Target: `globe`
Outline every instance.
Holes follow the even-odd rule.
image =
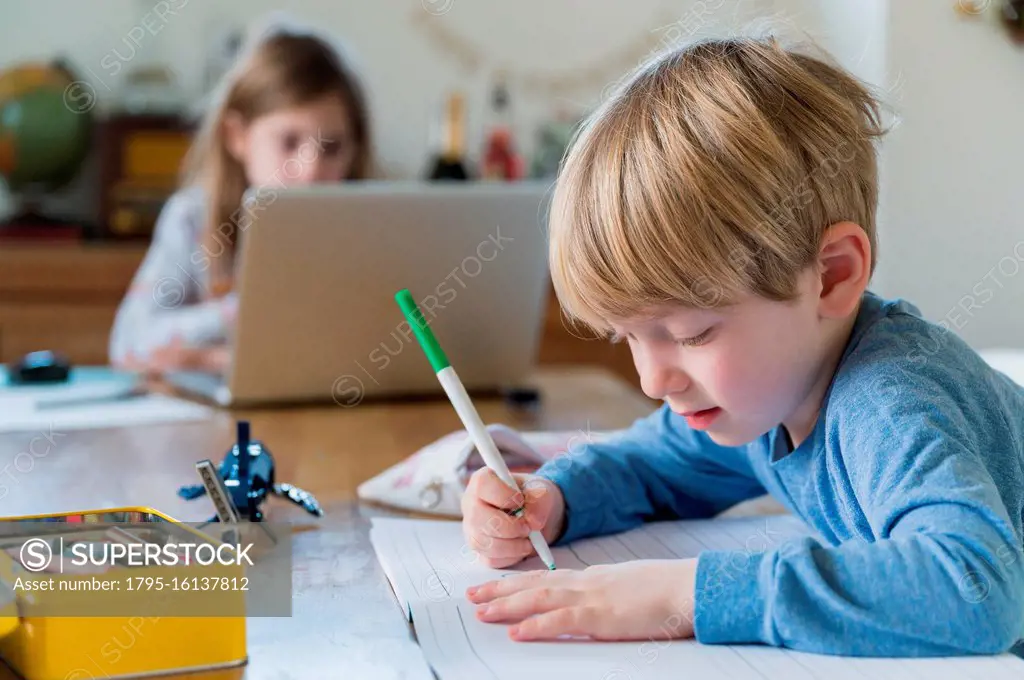
[[[51,63],[24,63],[0,72],[0,174],[11,191],[52,191],[62,188],[76,176],[89,151],[93,124],[92,109],[95,102],[95,92],[88,83],[77,79],[62,61]]]

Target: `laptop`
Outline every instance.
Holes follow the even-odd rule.
[[[546,215],[551,185],[543,182],[493,183],[363,182],[248,192],[244,202],[252,221],[241,223],[236,288],[239,298],[231,365],[225,376],[194,372],[174,372],[166,379],[175,388],[225,406],[331,401],[350,408],[366,400],[443,395],[443,391],[393,296],[408,287],[465,387],[472,392],[493,392],[522,385],[535,366],[549,289],[546,236]]]

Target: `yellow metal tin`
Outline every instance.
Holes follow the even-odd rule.
[[[0,657],[26,680],[74,680],[80,678],[134,678],[167,673],[222,669],[244,665],[247,660],[245,616],[24,616],[25,607],[18,605],[26,593],[13,591],[16,577],[26,578],[25,571],[16,571],[14,560],[5,553],[0,553],[0,580],[9,592],[6,606],[0,606]],[[0,522],[44,520],[80,515],[97,516],[115,513],[139,513],[174,523],[202,540],[216,544],[220,542],[152,509],[143,507],[126,507],[68,513],[2,518]],[[208,576],[216,569],[216,576],[238,576],[233,567],[183,565],[171,567],[132,567],[132,575],[192,578],[198,573]],[[62,580],[85,577],[61,575]],[[46,597],[42,592],[33,592],[32,597]],[[106,591],[104,598],[117,595]]]

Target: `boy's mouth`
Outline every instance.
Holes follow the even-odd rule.
[[[694,411],[679,412],[679,415],[683,416],[691,428],[700,430],[708,428],[722,411],[718,406],[713,408]]]

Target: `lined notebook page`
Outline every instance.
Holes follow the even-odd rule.
[[[896,659],[841,657],[810,654],[762,646],[703,645],[693,641],[636,641],[611,643],[575,640],[521,643],[509,640],[506,625],[479,622],[464,594],[467,587],[512,573],[545,568],[536,556],[506,571],[483,567],[465,543],[459,522],[374,518],[369,536],[378,558],[403,608],[411,619],[426,660],[442,680],[480,679],[501,680],[589,678],[595,680],[626,680],[684,678],[831,680],[995,680],[1024,678],[1024,660],[1009,654],[987,657]],[[587,539],[552,549],[558,568],[575,568],[649,558],[694,557],[704,549],[739,549],[758,553],[810,532],[802,522],[788,514],[754,517],[655,523],[618,535]]]

